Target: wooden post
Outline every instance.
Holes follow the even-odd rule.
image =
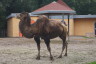
[[[70,15],[68,13],[68,42],[69,40],[69,36],[70,30],[69,26],[70,28],[69,24],[70,26],[69,18],[70,20]]]
[[[62,21],[64,21],[64,13],[62,16]]]
[[[50,19],[49,13],[48,15],[47,13],[47,17]]]

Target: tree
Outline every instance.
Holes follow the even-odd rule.
[[[40,0],[36,1],[38,2],[38,8],[39,8],[48,4],[54,1],[58,1],[56,0]]]
[[[96,4],[96,0],[90,0],[90,4],[89,13],[92,14],[96,14],[96,6],[95,8]]]
[[[9,4],[9,6],[7,8],[8,11],[7,12],[8,14],[13,13],[19,13],[23,11],[30,12],[31,12],[36,9],[37,9],[37,1],[35,0],[12,0]],[[15,4],[14,5],[14,3],[15,3]]]
[[[6,18],[6,12],[5,14],[6,10],[5,7],[7,5],[7,2],[6,5],[4,6],[2,2],[0,2],[0,29],[4,29],[5,28],[5,24],[6,20],[5,22]],[[3,0],[3,2],[4,2],[4,1]]]

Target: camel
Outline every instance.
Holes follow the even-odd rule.
[[[34,38],[34,39],[37,44],[38,54],[36,58],[38,60],[40,60],[40,38],[44,40],[45,43],[50,54],[50,60],[54,60],[54,59],[51,53],[50,40],[51,39],[58,37],[60,37],[62,39],[63,43],[62,50],[60,56],[57,58],[62,58],[62,54],[64,50],[65,49],[66,49],[65,54],[66,57],[67,55],[67,40],[66,42],[67,31],[66,26],[65,28],[64,23],[60,22],[61,21],[50,20],[46,17],[48,16],[42,15],[40,15],[36,21],[35,23],[31,24],[30,23],[31,19],[30,18],[30,14],[29,16],[28,12],[22,12],[22,14],[21,12],[19,16],[17,16],[20,20],[19,27],[20,31],[23,35],[24,37],[29,38]]]

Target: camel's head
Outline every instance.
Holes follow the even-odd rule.
[[[16,15],[19,20],[20,18],[20,20],[25,18],[28,17],[29,17],[29,13],[27,12],[23,12],[21,13]]]

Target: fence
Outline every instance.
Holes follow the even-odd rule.
[[[5,29],[0,29],[0,37],[6,37],[7,36],[6,33],[7,33]]]

